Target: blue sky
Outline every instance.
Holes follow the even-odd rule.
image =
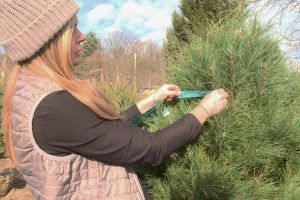
[[[139,39],[144,40],[151,39],[161,44],[165,37],[166,29],[171,26],[171,16],[173,11],[178,8],[180,0],[76,0],[80,7],[80,10],[78,14],[79,26],[80,30],[85,34],[89,31],[94,31],[102,38],[114,31],[126,31],[130,32]],[[296,27],[289,26],[295,21],[298,15],[293,12],[288,12],[283,17],[276,15],[281,6],[265,6],[266,0],[261,0],[259,4],[255,4],[253,10],[259,11],[261,13],[260,18],[265,22],[272,20],[273,24],[274,24],[273,29],[274,36],[280,38],[282,42],[282,48],[290,54],[290,55],[295,56],[300,60],[300,49],[291,49],[292,44],[285,40],[283,36],[291,37],[296,35],[291,34],[291,30]],[[300,23],[293,23],[294,24],[299,24],[300,27]],[[0,46],[0,53],[2,50]],[[296,36],[300,33],[298,32]]]
[[[171,16],[173,11],[178,8],[180,0],[77,0],[80,7],[80,10],[78,14],[79,22],[79,28],[85,33],[92,31],[96,32],[100,37],[104,37],[111,32],[116,31],[128,31],[134,34],[137,38],[142,40],[151,39],[161,44],[164,39],[167,27],[171,27]],[[299,15],[294,12],[285,13],[284,17],[277,15],[278,12],[283,6],[270,5],[272,6],[266,6],[266,0],[261,0],[260,3],[254,5],[253,10],[258,11],[262,22],[266,22],[270,21],[274,24],[272,33],[274,33],[274,37],[278,37],[282,42],[281,47],[293,57],[298,55],[299,50],[289,48],[292,44],[285,40],[283,36],[292,37],[291,33],[291,29],[296,27],[290,27],[291,22],[294,22],[296,17]]]
[[[83,33],[87,33],[89,31],[93,31],[99,34],[100,37],[104,37],[111,32],[116,31],[126,31],[130,32],[138,38],[142,40],[151,39],[160,43],[164,40],[166,30],[171,24],[171,16],[173,11],[178,8],[179,0],[76,0],[80,7],[80,10],[78,14],[79,26]]]

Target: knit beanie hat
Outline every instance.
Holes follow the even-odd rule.
[[[32,57],[37,52],[60,30],[61,30],[66,23],[78,12],[79,8],[75,1],[76,0],[0,0],[0,45],[2,45],[12,60],[17,62],[25,60]]]

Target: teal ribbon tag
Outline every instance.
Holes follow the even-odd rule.
[[[133,124],[140,127],[143,126],[143,121],[153,118],[157,115],[157,111],[156,106],[152,108],[145,113],[141,115],[136,117],[129,121],[129,123]],[[198,98],[203,97],[210,93],[210,91],[181,91],[181,95],[174,98],[181,99],[194,98]],[[170,115],[170,113],[167,107],[166,102],[164,102],[164,107],[162,113],[163,117],[166,117]]]
[[[180,95],[181,96],[176,97],[179,99],[190,98],[196,98],[203,97],[209,94],[211,92],[209,91],[182,91]]]

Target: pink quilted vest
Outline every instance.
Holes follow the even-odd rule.
[[[32,121],[35,110],[37,106],[44,97],[53,92],[62,89],[52,82],[30,75],[23,67],[16,83],[16,89],[13,97],[11,122],[13,143],[18,163],[18,168],[23,175],[35,199],[44,200],[106,200],[110,199],[121,200],[143,200],[145,199],[138,179],[134,171],[124,168],[126,167],[109,165],[74,154],[63,157],[58,157],[50,155],[40,149],[33,138],[32,129]]]

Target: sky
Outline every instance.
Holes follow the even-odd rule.
[[[300,17],[299,12],[293,3],[287,7],[285,3],[281,3],[278,1],[274,4],[269,4],[265,3],[269,0],[262,0],[258,3],[253,5],[252,9],[253,9],[259,18],[262,23],[265,24],[271,23],[271,29],[270,33],[271,33],[273,37],[280,40],[280,46],[284,52],[286,52],[288,56],[294,58],[299,64],[300,60],[300,47],[299,49],[300,32],[294,30],[300,30]],[[283,12],[279,12],[284,8],[285,8]]]
[[[160,44],[164,40],[167,28],[171,26],[171,16],[173,11],[178,8],[179,0],[76,0],[80,7],[80,10],[78,14],[79,23],[79,27],[84,34],[90,31],[96,32],[100,37],[104,37],[108,34],[115,31],[126,32],[130,32],[136,37],[142,40],[152,39]]]
[[[137,38],[143,40],[150,39],[160,44],[164,41],[167,28],[171,26],[171,16],[174,10],[178,10],[180,0],[76,0],[80,7],[79,13],[77,14],[79,22],[78,28],[85,34],[91,31],[96,32],[101,38],[105,37],[110,33],[116,31],[132,33]],[[264,24],[270,21],[273,23],[273,27],[272,31],[273,35],[281,40],[281,47],[293,57],[299,57],[296,59],[300,60],[300,49],[295,49],[291,50],[290,45],[282,36],[292,37],[290,30],[296,27],[291,27],[291,24],[300,24],[300,23],[294,23],[298,15],[294,12],[289,12],[289,8],[284,16],[277,15],[278,11],[282,7],[274,5],[266,6],[265,2],[263,2],[268,0],[261,0],[259,4],[253,5],[252,9],[259,14],[260,19]],[[2,51],[0,46],[0,52]]]
[[[178,10],[180,0],[76,0],[80,7],[80,10],[78,14],[79,23],[79,27],[85,35],[89,31],[94,31],[102,38],[114,31],[129,32],[133,34],[137,38],[143,40],[151,39],[162,45],[163,40],[164,40],[167,28],[171,26],[171,16],[174,10]],[[288,53],[292,57],[300,57],[300,50],[296,49],[291,49],[290,45],[287,40],[285,40],[283,36],[292,37],[290,32],[293,27],[289,26],[297,19],[298,14],[287,9],[287,12],[282,16],[277,14],[282,7],[279,5],[272,5],[266,6],[266,0],[261,0],[260,3],[253,5],[252,9],[256,12],[263,23],[271,22],[273,24],[272,35],[280,40],[282,49]]]

